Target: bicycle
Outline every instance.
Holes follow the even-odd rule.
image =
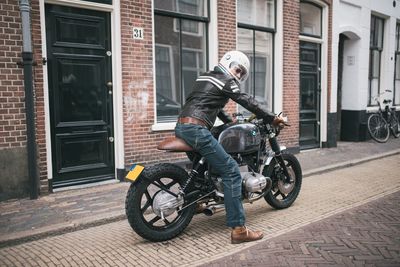
[[[371,137],[376,141],[382,143],[386,142],[389,138],[390,132],[392,132],[392,135],[396,138],[400,137],[400,128],[399,121],[396,115],[395,108],[390,108],[389,106],[392,100],[388,99],[384,99],[383,103],[385,106],[384,110],[382,110],[380,100],[379,102],[380,96],[386,92],[391,92],[390,90],[386,90],[374,97],[374,99],[378,104],[379,108],[377,113],[370,115],[367,122],[368,130]]]

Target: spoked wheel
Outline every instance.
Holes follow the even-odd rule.
[[[192,205],[182,210],[181,209],[186,206],[184,199],[178,196],[179,189],[188,178],[188,174],[181,168],[175,165],[169,164],[160,164],[145,169],[142,174],[141,180],[130,186],[126,199],[125,207],[128,220],[130,225],[134,231],[144,238],[151,241],[163,241],[171,239],[180,234],[187,226],[190,222],[195,212],[196,205]],[[162,186],[166,190],[161,189],[160,186]]]
[[[392,133],[395,138],[399,138],[400,136],[400,125],[397,117],[393,114],[390,118],[390,129]],[[394,110],[393,112],[395,112]]]
[[[293,204],[297,197],[300,191],[302,182],[302,172],[301,167],[297,159],[294,155],[290,154],[282,154],[284,161],[291,179],[291,182],[286,182],[286,177],[280,164],[274,158],[268,168],[264,171],[263,175],[271,178],[273,183],[272,188],[268,194],[264,197],[268,204],[277,209],[282,209],[287,208]]]
[[[388,124],[384,118],[378,114],[373,114],[368,118],[367,127],[368,125],[368,130],[372,138],[376,141],[382,143],[387,142],[390,133],[389,130]]]

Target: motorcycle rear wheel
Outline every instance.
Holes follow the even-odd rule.
[[[184,207],[189,203],[184,203],[174,210],[170,210],[172,214],[166,214],[164,219],[156,213],[157,209],[153,203],[158,202],[162,204],[166,203],[160,202],[160,195],[164,195],[161,198],[166,198],[175,199],[172,195],[154,185],[154,183],[161,184],[171,191],[176,194],[179,192],[179,187],[181,187],[188,178],[187,172],[178,166],[166,163],[167,164],[160,164],[145,168],[139,181],[131,185],[128,191],[125,204],[125,208],[128,221],[133,230],[142,237],[148,240],[157,242],[169,240],[181,234],[190,222],[195,212],[196,205],[191,205],[180,212],[180,208]]]
[[[293,182],[294,184],[284,182],[285,176],[281,167],[278,162],[275,158],[271,161],[270,165],[263,172],[264,176],[271,177],[273,184],[271,189],[264,197],[267,203],[276,209],[282,209],[290,207],[294,202],[298,196],[301,188],[302,180],[302,172],[300,164],[295,156],[291,154],[282,154],[284,161],[290,175],[292,175]]]

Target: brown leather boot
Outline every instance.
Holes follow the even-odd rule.
[[[244,226],[240,226],[238,227],[234,227],[231,233],[231,243],[234,244],[238,244],[244,242],[249,242],[259,240],[263,238],[263,233],[260,231],[253,231],[248,229]]]

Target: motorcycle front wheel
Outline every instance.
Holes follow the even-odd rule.
[[[286,181],[286,177],[282,168],[276,158],[273,159],[268,167],[269,168],[264,169],[263,175],[272,178],[272,187],[270,191],[264,197],[267,202],[271,206],[276,209],[282,209],[290,207],[296,199],[300,191],[302,182],[302,172],[300,164],[295,156],[291,154],[282,154],[282,156],[289,174],[292,182],[288,183]]]
[[[128,191],[125,204],[125,208],[128,221],[133,230],[142,237],[148,240],[157,242],[169,240],[181,234],[190,222],[195,212],[196,205],[189,206],[181,210],[187,203],[177,197],[180,188],[188,178],[187,172],[183,169],[175,165],[166,163],[168,164],[160,164],[145,168],[139,181],[131,185]],[[160,186],[162,186],[166,190],[161,189]]]

